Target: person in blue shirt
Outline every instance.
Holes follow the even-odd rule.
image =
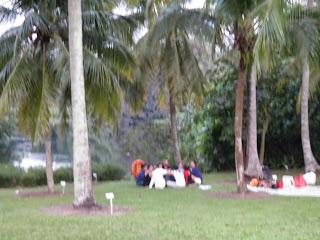
[[[142,170],[140,172],[136,178],[135,181],[136,179],[136,185],[139,186],[143,186],[143,184],[145,176],[147,170],[147,166],[143,166]]]
[[[190,164],[190,171],[191,181],[192,179],[191,183],[195,183],[200,185],[203,181],[203,179],[202,174],[200,170],[197,166],[195,161],[191,161]]]
[[[138,176],[137,176],[135,180],[136,180],[136,185],[139,186],[148,186],[151,180],[151,176],[153,169],[152,165],[145,165],[142,169]]]

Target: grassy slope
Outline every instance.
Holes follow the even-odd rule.
[[[137,188],[132,182],[124,181],[100,184],[96,187],[95,194],[98,203],[106,203],[104,193],[110,191],[115,193],[117,205],[131,206],[135,211],[129,215],[116,217],[58,217],[48,216],[41,212],[40,208],[52,205],[71,203],[72,196],[49,198],[17,199],[14,195],[14,189],[0,190],[0,240],[13,239],[78,239],[151,239],[269,239],[318,239],[320,235],[320,199],[308,198],[294,198],[276,197],[270,200],[220,200],[209,197],[209,192],[204,192],[194,187],[181,190],[166,189],[161,191]],[[216,174],[206,176],[207,183],[214,184],[213,191],[233,191],[235,186],[224,186],[217,183],[222,179],[229,179],[234,178],[234,174]]]

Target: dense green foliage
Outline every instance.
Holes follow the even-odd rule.
[[[73,172],[72,168],[64,167],[65,168],[61,168],[54,171],[54,182],[56,183],[60,183],[60,181],[72,182],[73,180]]]
[[[141,124],[130,130],[125,134],[124,139],[124,143],[123,150],[130,153],[130,157],[138,159],[138,158],[146,160],[147,162],[156,163],[160,162],[164,159],[170,159],[173,163],[173,152],[171,147],[170,126],[169,122],[166,120],[154,120]]]
[[[14,153],[14,144],[11,140],[12,134],[13,136],[16,132],[14,117],[11,114],[4,119],[0,122],[0,163],[6,163],[13,159]]]
[[[28,170],[28,172],[23,171],[23,170],[8,164],[0,164],[0,187],[6,187],[21,186],[26,187],[37,186],[41,186],[46,185],[47,180],[46,177],[45,169],[41,168],[32,168]],[[106,164],[99,164],[95,163],[92,168],[93,172],[97,173],[98,181],[106,181],[119,180],[123,178],[126,172],[121,168],[117,166]],[[73,182],[73,172],[72,168],[61,168],[54,171],[54,179],[56,183],[58,183],[63,180],[69,182]]]
[[[320,224],[318,220],[319,200],[312,198],[302,198],[272,197],[271,199],[247,200],[220,199],[212,196],[217,192],[234,191],[234,186],[222,184],[221,181],[229,182],[235,178],[234,174],[220,174],[206,175],[205,179],[208,184],[213,184],[214,188],[210,191],[204,192],[196,188],[190,187],[181,190],[167,189],[160,191],[145,189],[136,187],[133,181],[111,182],[95,185],[95,196],[98,204],[109,205],[105,197],[105,192],[114,192],[115,196],[114,204],[118,206],[126,206],[132,208],[133,212],[123,216],[109,217],[105,216],[89,217],[60,217],[48,215],[41,210],[44,208],[58,205],[71,204],[72,196],[68,194],[64,196],[35,198],[19,198],[15,196],[14,189],[0,189],[0,208],[1,212],[0,223],[0,229],[1,239],[31,240],[38,239],[54,240],[59,239],[75,239],[100,240],[111,239],[115,240],[152,239],[180,240],[191,239],[207,240],[214,239],[232,240],[237,239],[258,240],[268,240],[317,239],[320,233]],[[42,191],[46,188],[39,188],[35,189],[21,189],[22,193],[32,191]],[[72,185],[67,185],[66,192],[72,192]]]
[[[207,92],[204,106],[200,112],[192,108],[188,108],[184,111],[181,137],[184,156],[198,160],[204,163],[206,169],[211,170],[230,170],[234,168],[234,146],[233,129],[234,107],[235,100],[234,97],[235,83],[237,78],[235,68],[229,63],[221,62],[208,73],[211,80]],[[262,125],[265,117],[264,111],[266,110],[269,118],[269,125],[266,137],[266,144],[264,164],[274,168],[283,168],[285,164],[290,168],[301,168],[303,165],[303,154],[301,145],[300,126],[300,118],[297,109],[299,99],[300,79],[293,64],[287,61],[280,61],[271,73],[262,73],[259,79],[257,89],[258,123],[258,145],[260,145],[260,141]],[[310,125],[311,141],[313,145],[315,156],[320,156],[320,137],[318,132],[320,115],[318,110],[320,106],[320,100],[318,96],[318,90],[315,90],[314,96],[310,101]],[[245,144],[246,142],[246,133],[243,138]],[[246,124],[243,132],[246,132]]]
[[[205,169],[210,170],[216,170],[229,169],[233,168],[234,164],[233,126],[234,106],[235,99],[234,94],[236,75],[235,69],[229,65],[221,64],[220,68],[216,68],[210,76],[215,78],[211,80],[210,85],[207,90],[204,106],[199,112],[192,108],[187,113],[189,121],[183,122],[183,130],[182,137],[183,149],[185,149],[190,158],[196,159],[205,165]],[[192,142],[193,146],[189,147],[187,142]]]
[[[11,187],[20,184],[22,175],[24,174],[23,170],[20,169],[8,164],[1,164],[0,167],[0,181],[1,187]]]
[[[126,171],[125,173],[124,169],[120,168],[119,167],[107,164],[93,164],[92,167],[93,172],[97,173],[98,181],[118,180],[122,179],[125,175]]]

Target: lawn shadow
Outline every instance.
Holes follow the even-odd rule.
[[[45,208],[42,208],[41,211],[47,214],[54,216],[111,216],[119,216],[128,214],[134,211],[133,210],[133,209],[127,207],[119,206],[114,206],[113,209],[113,215],[111,215],[110,206],[98,205],[95,206],[90,208],[74,208],[73,205],[69,204],[67,205],[61,205],[53,206]]]
[[[21,192],[21,191],[18,193],[16,193],[16,197],[23,198],[35,198],[52,197],[57,197],[70,196],[74,194],[71,192],[67,192],[63,194],[60,192],[55,192],[51,193],[47,191],[37,191]]]
[[[239,200],[269,200],[274,198],[269,194],[265,193],[256,193],[248,192],[241,194],[242,193],[232,192],[211,192],[213,193],[209,193],[208,196],[215,199],[220,199]]]

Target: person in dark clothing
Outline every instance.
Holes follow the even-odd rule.
[[[153,172],[153,167],[152,165],[148,165],[144,167],[140,173],[136,178],[136,184],[139,186],[148,186],[151,180],[152,170]]]
[[[138,175],[135,180],[136,180],[136,185],[139,186],[143,186],[143,184],[145,176],[147,170],[147,166],[143,166],[142,169]]]
[[[203,179],[202,174],[200,170],[197,166],[195,161],[191,161],[190,164],[190,175],[191,179],[190,177],[191,182],[189,183],[195,183],[200,185],[203,181]]]
[[[166,159],[164,159],[162,163],[162,167],[166,170],[171,170],[171,167],[168,160]],[[166,182],[169,181],[174,181],[174,179],[173,175],[168,174],[164,176]]]
[[[147,173],[146,173],[144,178],[143,185],[144,187],[149,186],[152,176],[153,169],[154,169],[152,165],[149,165],[147,169]]]

